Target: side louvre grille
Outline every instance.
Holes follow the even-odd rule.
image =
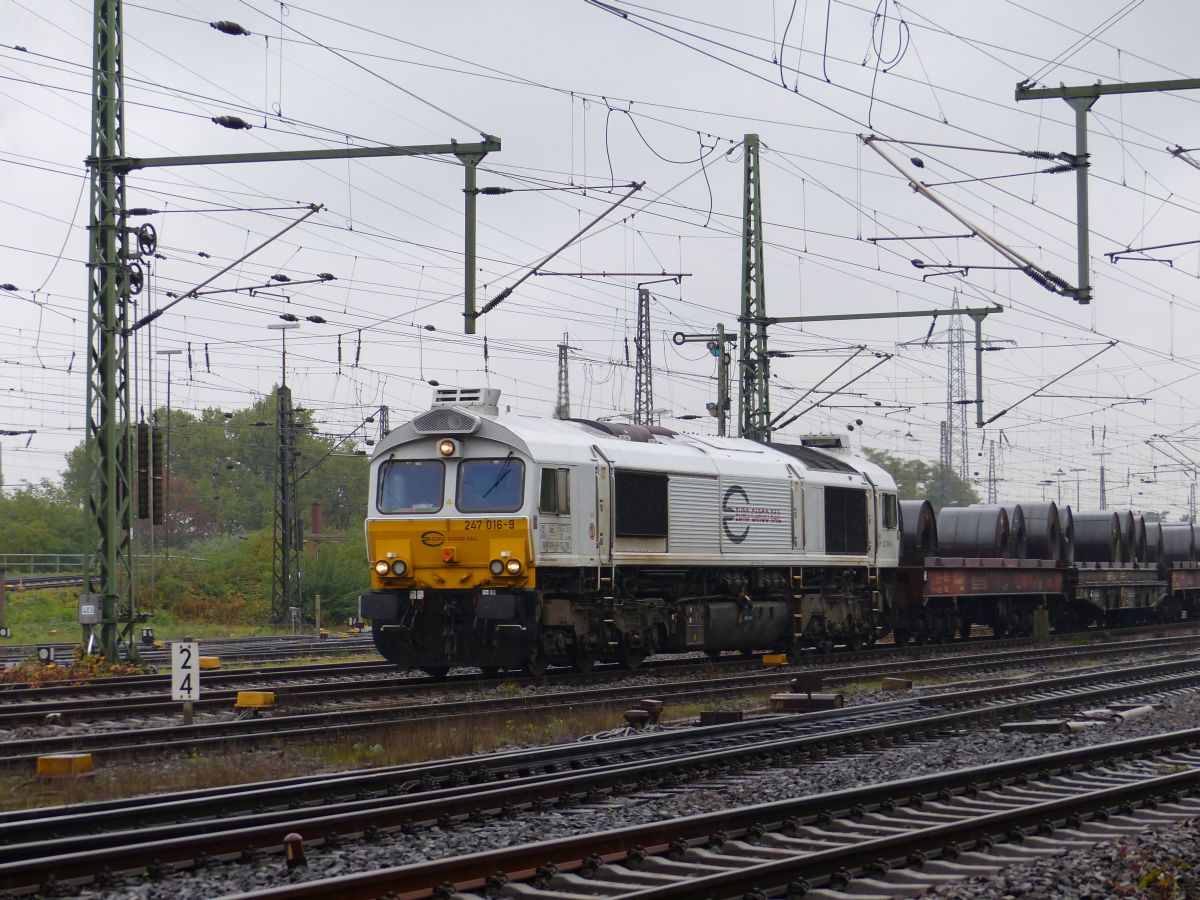
[[[415,418],[412,423],[415,429],[421,434],[465,434],[473,432],[479,424],[479,418],[454,409],[434,409],[420,415]]]

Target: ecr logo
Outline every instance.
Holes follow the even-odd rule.
[[[440,547],[445,541],[445,536],[442,532],[436,531],[427,531],[422,534],[420,539],[422,544],[429,547]]]
[[[722,505],[723,516],[722,524],[725,535],[731,542],[739,544],[746,540],[749,530],[748,524],[737,533],[731,529],[731,525],[745,520],[739,515],[738,505],[745,509],[749,504],[749,499],[745,490],[740,485],[733,485],[724,494]],[[740,499],[740,504],[730,502],[733,497]]]

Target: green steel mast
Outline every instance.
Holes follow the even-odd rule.
[[[749,134],[744,136],[744,194],[743,223],[739,360],[740,380],[738,436],[763,441],[770,440],[769,368],[764,273],[759,148],[759,135]]]
[[[135,616],[131,586],[130,519],[132,450],[129,440],[128,342],[126,329],[130,281],[125,213],[125,172],[105,163],[124,157],[123,100],[122,0],[95,0],[90,174],[90,213],[88,273],[87,456],[90,473],[89,511],[97,530],[94,558],[85,571],[85,589],[98,602],[101,647],[110,661],[115,660],[121,637],[135,654],[130,637]]]

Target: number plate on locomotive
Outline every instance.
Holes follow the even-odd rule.
[[[511,531],[516,529],[516,519],[472,519],[463,521],[463,530],[468,531]]]

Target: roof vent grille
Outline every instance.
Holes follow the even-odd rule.
[[[476,430],[480,422],[477,417],[453,408],[432,409],[416,417],[412,423],[417,432],[424,434],[469,434]]]

